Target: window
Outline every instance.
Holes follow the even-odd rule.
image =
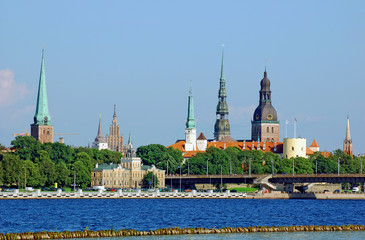
[[[272,127],[272,133],[274,133],[274,127]]]
[[[269,134],[269,127],[267,127],[267,131]]]
[[[294,151],[294,147],[292,147],[292,151]]]

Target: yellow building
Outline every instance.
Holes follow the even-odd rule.
[[[121,158],[121,164],[105,164],[97,165],[92,171],[92,175],[91,186],[103,186],[107,188],[142,188],[142,181],[144,177],[147,173],[152,172],[158,179],[158,188],[165,188],[165,170],[157,169],[153,164],[152,166],[142,165],[141,158],[137,157],[135,151],[132,147],[131,141],[130,140],[126,156]]]
[[[306,138],[284,138],[283,147],[283,158],[285,158],[289,159],[293,157],[302,157],[306,158],[307,156]]]

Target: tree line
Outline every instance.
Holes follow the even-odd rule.
[[[137,155],[142,158],[142,162],[152,164],[161,169],[167,170],[167,162],[169,166],[168,170],[169,174],[179,174],[179,165],[183,174],[208,174],[218,174],[249,174],[250,169],[252,174],[270,174],[274,172],[274,174],[292,174],[293,170],[293,161],[295,174],[302,174],[325,173],[327,174],[338,173],[338,160],[340,164],[340,173],[358,173],[362,172],[362,166],[361,161],[365,160],[365,157],[349,156],[339,149],[334,151],[327,157],[323,156],[320,152],[316,152],[308,158],[298,157],[291,159],[283,159],[277,154],[270,152],[265,153],[259,150],[244,150],[234,147],[229,147],[225,149],[221,149],[213,147],[209,147],[205,152],[199,152],[194,156],[189,159],[184,160],[180,151],[172,148],[167,148],[158,144],[152,144],[147,146],[143,146],[137,149]]]
[[[6,151],[4,146],[1,147],[0,158],[0,185],[3,185],[16,187],[25,185],[35,187],[54,187],[55,183],[60,187],[70,186],[74,181],[74,176],[78,186],[84,188],[91,185],[91,171],[95,166],[96,163],[100,164],[105,163],[120,163],[121,153],[107,150],[101,150],[82,147],[73,147],[65,145],[61,143],[46,143],[42,144],[34,138],[30,136],[18,136],[11,142],[10,151]]]
[[[283,159],[277,154],[255,150],[244,150],[234,147],[229,147],[225,149],[210,147],[204,152],[197,153],[194,157],[184,160],[181,151],[173,148],[168,148],[159,144],[152,144],[139,147],[136,152],[144,165],[153,165],[169,174],[180,174],[180,167],[182,174],[207,174],[229,174],[248,174],[251,169],[251,174],[269,174],[273,172],[277,174],[292,174],[294,164],[294,173],[299,174],[326,173],[338,173],[338,160],[340,164],[340,173],[362,173],[362,162],[365,157],[352,157],[336,149],[329,157],[325,157],[318,152],[311,155],[308,159],[300,157],[292,159]],[[39,187],[53,187],[56,182],[59,187],[71,186],[75,176],[77,185],[83,188],[91,185],[91,172],[96,163],[120,163],[121,153],[107,150],[101,150],[83,147],[73,147],[58,143],[41,143],[31,136],[19,136],[11,142],[10,151],[0,144],[0,185],[13,186],[23,186],[26,181],[26,186]]]

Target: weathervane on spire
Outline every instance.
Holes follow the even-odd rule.
[[[190,89],[189,92],[191,96],[192,94],[192,79],[190,79]]]
[[[267,59],[265,59],[265,71],[266,73],[266,69]]]

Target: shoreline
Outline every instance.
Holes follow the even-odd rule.
[[[274,226],[238,227],[234,228],[226,227],[218,229],[214,228],[184,228],[182,229],[177,227],[171,228],[167,228],[145,231],[138,231],[133,229],[91,231],[86,229],[83,231],[77,231],[71,232],[67,231],[61,232],[42,232],[8,233],[4,234],[0,232],[0,240],[22,240],[45,239],[81,238],[96,238],[113,237],[136,236],[161,235],[177,235],[200,234],[213,234],[236,233],[244,234],[244,233],[267,232],[300,232],[309,231],[313,232],[317,231],[321,232],[332,231],[365,231],[365,225],[355,225],[333,226],[328,226],[325,225],[321,226],[284,226],[278,227]]]
[[[39,191],[35,192],[26,193],[18,192],[0,192],[0,200],[31,199],[297,199],[338,200],[365,200],[365,193],[285,193],[279,192],[263,193],[237,193],[225,192],[221,193],[203,192],[204,193],[196,192],[183,193],[173,192],[116,192],[112,193],[98,192],[84,192],[80,191],[76,192],[41,192]]]

